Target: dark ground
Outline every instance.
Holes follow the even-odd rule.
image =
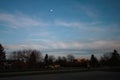
[[[21,76],[12,77],[0,78],[0,80],[120,80],[120,72],[111,72],[97,71],[90,71],[88,72],[81,72],[67,73],[52,74],[35,75]]]

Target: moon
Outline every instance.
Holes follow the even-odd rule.
[[[50,9],[50,12],[53,12],[53,9]]]

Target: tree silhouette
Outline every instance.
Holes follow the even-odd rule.
[[[83,58],[80,60],[80,66],[83,67],[88,67],[89,65],[89,61],[87,59]]]
[[[0,52],[4,51],[4,49],[2,45],[0,43]]]
[[[61,56],[58,56],[57,60],[56,58],[56,64],[62,65],[61,64],[63,63],[62,60]]]
[[[111,57],[111,53],[106,53],[101,57],[100,62],[101,66],[109,66],[110,62],[109,61]]]
[[[16,61],[17,62],[12,64],[14,64],[14,67],[15,65],[17,69],[18,68],[20,67],[16,65],[21,65],[22,67],[23,63],[26,67],[24,67],[24,68],[28,67],[26,68],[33,68],[31,69],[36,68],[39,66],[39,62],[43,61],[42,60],[42,55],[40,51],[36,50],[28,49],[23,49],[25,50],[14,51],[12,52],[9,59],[12,60]]]
[[[49,55],[48,57],[48,61],[49,65],[54,63],[55,59],[56,58],[52,55]]]
[[[108,53],[104,54],[101,58],[100,63],[102,66],[111,66],[109,67],[116,66],[120,66],[120,56],[118,52],[116,51],[118,50],[114,50],[112,53]]]
[[[6,57],[5,54],[3,46],[0,44],[0,69],[4,69],[4,61],[6,60],[5,57]]]
[[[44,60],[45,65],[48,66],[48,54],[46,54]]]
[[[57,58],[55,63],[63,67],[66,67],[67,65],[67,59],[64,55],[63,57],[59,56],[57,57],[59,58]]]
[[[0,60],[5,60],[5,56],[6,58],[3,46],[0,44]]]
[[[117,51],[118,50],[114,50],[113,52],[110,60],[111,66],[119,66],[120,64],[120,56]]]
[[[68,62],[72,62],[76,59],[75,58],[72,54],[68,54],[67,57]]]
[[[56,65],[63,68],[66,67],[65,69],[69,67],[73,68],[74,67],[80,67],[87,68],[91,67],[95,68],[93,67],[97,67],[100,65],[98,64],[103,65],[100,67],[109,66],[113,66],[113,68],[116,68],[116,66],[120,66],[120,55],[117,51],[117,50],[112,51],[114,52],[109,53],[105,53],[101,58],[100,62],[98,60],[94,55],[95,54],[92,54],[90,60],[88,60],[84,58],[80,59],[78,57],[78,59],[73,56],[75,55],[70,54],[66,56],[60,56],[56,59],[57,58],[53,56],[55,55],[51,55],[45,54],[44,60],[43,57],[40,51],[36,50],[28,49],[27,51],[27,49],[15,51],[11,52],[9,60],[8,57],[6,60],[5,55],[4,48],[0,43],[0,70],[9,70],[6,67],[6,65],[10,65],[8,64],[12,65],[10,66],[11,70],[31,70],[46,69],[44,68],[48,69],[52,68],[55,69]]]
[[[94,67],[98,66],[98,61],[96,57],[95,57],[93,53],[91,56],[90,62],[90,66],[93,67]]]
[[[32,50],[29,56],[27,61],[28,65],[28,68],[34,68],[39,67],[37,65],[39,61],[38,61],[40,57],[41,52],[40,54],[40,52],[36,50]]]

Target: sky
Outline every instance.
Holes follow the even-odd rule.
[[[0,42],[5,48],[5,50],[16,50],[29,48],[33,49],[37,49],[47,51],[52,50],[57,50],[59,51],[65,49],[69,51],[70,50],[77,50],[79,55],[79,50],[110,50],[117,49],[117,51],[120,47],[120,4],[119,6],[120,1],[118,0],[0,0]],[[84,53],[80,55],[85,55]]]

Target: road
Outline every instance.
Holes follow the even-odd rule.
[[[50,74],[36,75],[22,76],[9,77],[5,78],[0,78],[0,80],[120,80],[120,72],[110,72],[96,71],[92,71],[90,72],[78,72],[74,73],[76,72],[72,73],[64,73]]]

